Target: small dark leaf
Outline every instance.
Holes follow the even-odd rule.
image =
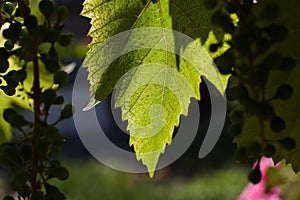
[[[64,71],[59,71],[57,72],[56,72],[53,79],[55,84],[59,84],[60,87],[65,85],[67,84],[69,79],[69,75]]]
[[[58,41],[61,46],[67,46],[71,44],[73,37],[73,35],[71,34],[64,34],[60,35],[60,36]]]
[[[10,108],[6,109],[5,109],[3,113],[3,118],[14,127],[19,128],[21,128],[23,126],[28,125],[28,123],[23,116],[17,113],[17,112]]]
[[[279,70],[284,71],[290,71],[295,68],[297,63],[296,63],[295,59],[294,59],[291,57],[284,57],[283,60],[282,64],[280,65]]]
[[[69,175],[69,171],[64,167],[58,166],[60,167],[56,167],[52,169],[51,169],[49,173],[53,176],[59,179],[60,180],[64,180],[68,179]]]
[[[7,51],[8,49],[8,51],[13,49],[14,48],[14,44],[12,40],[7,40],[6,42],[5,40],[4,46]]]
[[[232,124],[228,127],[227,132],[231,137],[235,137],[241,134],[242,133],[243,123],[242,121],[237,121],[239,122],[236,122]]]
[[[30,31],[34,30],[37,26],[38,25],[38,21],[36,17],[32,15],[28,15],[30,16],[25,17],[24,22],[24,24],[29,31]]]
[[[6,60],[2,60],[1,58],[0,63],[0,73],[4,73],[8,70],[9,66],[9,62]]]
[[[38,5],[39,9],[44,16],[49,17],[51,16],[54,10],[54,3],[50,0],[42,0],[41,2],[40,0],[39,7]]]
[[[6,196],[2,199],[5,200],[15,200],[14,197],[10,196]]]
[[[72,117],[73,113],[73,108],[72,104],[68,104],[64,106],[61,111],[61,118],[64,119]]]
[[[51,29],[47,31],[44,37],[44,42],[54,43],[59,41],[60,36],[60,32],[57,30],[53,30]]]
[[[4,92],[5,94],[9,96],[13,96],[15,93],[16,92],[15,87],[7,86],[0,86],[0,87]]]
[[[264,156],[269,158],[273,156],[276,152],[276,150],[274,146],[275,145],[269,144],[268,144],[264,146],[263,151]]]
[[[42,98],[43,103],[47,106],[52,106],[50,105],[55,104],[57,96],[56,95],[56,91],[54,90],[48,89],[44,91],[41,96]]]
[[[229,100],[239,100],[241,104],[246,104],[250,101],[251,101],[248,91],[246,87],[242,85],[236,85],[238,86],[231,87],[227,89],[227,93],[226,93]]]
[[[286,100],[292,97],[293,93],[293,89],[290,85],[286,84],[282,84],[284,85],[279,86],[276,92],[275,97],[282,100]]]
[[[58,96],[55,103],[56,104],[60,105],[64,103],[64,97],[62,96]]]
[[[222,55],[218,57],[215,59],[215,63],[217,66],[219,70],[222,74],[231,74],[232,72],[232,70],[235,64],[235,58],[231,52],[232,51],[227,51]]]
[[[2,8],[7,14],[11,15],[13,13],[14,9],[14,5],[10,2],[5,2],[2,7]]]
[[[210,52],[216,52],[220,46],[220,44],[211,44],[209,47]]]
[[[69,11],[67,7],[65,6],[60,6],[57,10],[57,19],[58,23],[62,22],[64,20],[68,17],[69,13]]]
[[[57,145],[63,144],[64,140],[63,136],[61,134],[57,128],[52,126],[48,127],[47,127],[42,130],[42,132],[45,137],[45,139],[48,143],[53,144],[59,144]]]
[[[244,111],[238,108],[236,109],[235,109],[231,112],[230,112],[229,116],[231,120],[231,121],[235,122],[242,121],[243,119],[243,117]]]
[[[12,183],[11,183],[13,187],[13,189],[17,187],[17,188],[22,187],[26,184],[27,180],[27,176],[25,172],[21,171],[19,173],[18,171],[15,175],[14,173],[14,176],[12,180]]]
[[[270,124],[271,128],[273,131],[278,133],[283,131],[284,130],[286,125],[285,126],[285,122],[282,118],[275,116],[271,118]]]

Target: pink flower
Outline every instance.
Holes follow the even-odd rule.
[[[268,168],[272,167],[273,168],[278,168],[279,164],[278,163],[275,167],[273,160],[270,158],[262,157],[260,163],[260,170],[262,174],[262,178],[260,182],[256,184],[250,183],[247,186],[240,195],[237,199],[238,200],[282,200],[281,195],[281,191],[279,187],[277,186],[273,186],[267,190],[267,183],[268,179],[267,172]],[[256,163],[253,165],[256,166]]]

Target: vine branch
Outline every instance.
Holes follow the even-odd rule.
[[[253,68],[253,61],[255,57],[249,47],[244,53],[244,55],[247,61],[247,67],[248,75],[245,81],[249,86],[250,91],[251,89],[252,97],[257,100],[259,96],[255,90],[254,86],[255,82],[255,72]],[[245,10],[243,6],[240,2],[239,0],[233,0],[233,4],[234,4],[236,9],[236,13],[239,19],[239,22],[242,33],[247,34],[251,32],[251,25],[247,19],[247,15],[245,14]],[[266,141],[265,135],[264,132],[264,121],[261,116],[260,118],[259,116],[259,122],[261,131],[260,132],[260,137],[263,143]],[[264,98],[263,101],[265,100]]]
[[[34,79],[33,84],[33,92],[34,106],[33,104],[34,110],[34,128],[31,142],[33,147],[36,147],[37,143],[38,140],[39,142],[40,133],[40,129],[41,121],[40,117],[41,111],[40,113],[41,101],[41,93],[39,75],[39,68],[37,52],[36,50],[34,51],[33,66]],[[39,186],[37,182],[38,165],[39,163],[38,162],[36,148],[33,148],[32,153],[33,168],[32,172],[31,183],[33,191],[37,191]]]
[[[28,7],[24,1],[25,0],[17,0],[18,4],[19,5],[22,16],[28,16],[30,13],[30,8]]]

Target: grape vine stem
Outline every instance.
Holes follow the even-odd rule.
[[[39,68],[37,52],[35,49],[34,53],[33,64],[33,71],[34,75],[33,88],[34,109],[34,127],[31,144],[32,142],[32,156],[33,168],[32,172],[31,183],[33,191],[37,191],[39,186],[38,182],[37,181],[38,165],[38,161],[36,147],[38,139],[39,141],[40,133],[40,129],[41,121],[40,117],[41,97],[41,93],[39,77]]]
[[[249,49],[244,52],[243,52],[245,57],[247,60],[247,66],[248,76],[245,81],[249,86],[249,90],[250,88],[253,99],[257,99],[260,97],[259,96],[255,90],[254,86],[255,80],[255,72],[253,68],[253,61],[255,58],[255,57],[250,49]],[[233,0],[233,4],[234,4],[236,9],[236,13],[239,19],[239,22],[241,29],[242,32],[247,34],[247,33],[251,32],[251,26],[248,21],[247,19],[247,15],[245,14],[244,9],[239,0]],[[263,143],[267,140],[266,139],[264,133],[264,120],[260,117],[259,116],[260,129],[261,127],[260,136]]]
[[[40,186],[40,184],[37,179],[37,176],[39,172],[39,161],[37,155],[37,148],[36,150],[37,143],[40,139],[41,117],[41,97],[40,78],[39,71],[38,54],[37,47],[34,47],[32,51],[33,53],[33,76],[34,76],[32,92],[33,92],[34,108],[34,124],[32,136],[31,140],[32,150],[32,171],[30,175],[29,180],[30,183],[32,188],[32,192],[35,192],[39,190]],[[30,15],[30,9],[23,0],[17,0],[19,6],[21,11],[21,14],[25,17]]]

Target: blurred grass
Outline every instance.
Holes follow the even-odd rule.
[[[225,165],[216,169],[207,168],[198,173],[191,176],[185,175],[192,173],[187,173],[186,169],[174,177],[174,172],[167,168],[157,171],[153,179],[149,179],[148,174],[132,174],[120,172],[109,168],[92,159],[74,160],[63,163],[70,171],[71,177],[66,181],[52,181],[52,184],[57,185],[70,200],[98,200],[102,199],[107,200],[195,200],[235,200],[247,184],[247,175],[249,168],[244,168],[240,165],[235,165],[231,166]],[[296,175],[292,172],[291,167],[282,167],[281,172],[284,184],[281,187],[283,194],[284,200],[300,200],[299,186],[300,180],[300,174]],[[5,186],[0,179],[0,199],[3,199],[3,190]]]
[[[216,169],[207,168],[198,173],[191,176],[187,173],[186,169],[174,177],[174,172],[167,168],[157,171],[153,179],[149,179],[148,174],[132,174],[120,172],[109,168],[94,160],[87,160],[74,160],[63,163],[70,171],[71,177],[66,181],[53,180],[51,183],[59,187],[64,194],[71,200],[98,200],[102,199],[107,200],[195,200],[235,200],[247,184],[247,175],[249,168],[244,168],[240,165],[235,165],[231,166],[225,165]],[[300,187],[300,174],[295,175],[292,171],[290,166],[281,169],[283,183],[280,188],[282,189],[284,200],[300,200],[299,185]],[[0,199],[3,199],[3,190],[5,186],[0,178]]]
[[[65,165],[70,169],[71,176],[68,180],[63,182],[59,181],[55,181],[55,182],[67,196],[70,200],[84,200],[88,199],[95,200],[101,199],[110,200],[128,200],[166,200],[170,199],[175,200],[221,200],[234,200],[243,189],[247,183],[246,171],[240,168],[230,167],[223,168],[217,171],[212,171],[208,170],[207,173],[199,174],[189,178],[181,177],[169,177],[167,170],[158,171],[153,179],[149,179],[147,174],[129,174],[116,171],[102,165],[94,161],[71,162]]]

